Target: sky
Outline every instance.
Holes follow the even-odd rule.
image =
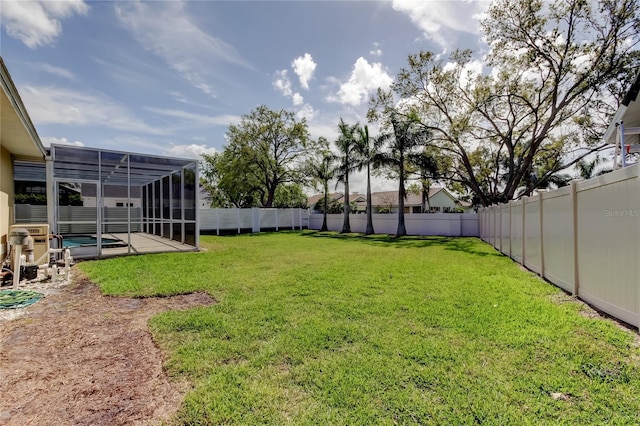
[[[456,48],[471,48],[480,54],[487,49],[481,39],[479,19],[489,6],[489,1],[462,1],[399,0],[385,1],[149,1],[41,1],[1,0],[0,5],[0,52],[44,145],[57,143],[186,158],[223,150],[227,127],[262,104],[274,110],[287,109],[306,119],[312,138],[337,139],[339,119],[365,124],[369,98],[379,87],[388,88],[410,54],[426,50],[445,55]],[[364,177],[355,176],[350,190],[364,192]],[[374,179],[374,190],[393,189],[392,183]]]

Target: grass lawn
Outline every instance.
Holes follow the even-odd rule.
[[[204,289],[220,302],[214,306],[159,315],[150,324],[155,339],[168,354],[167,371],[174,377],[187,378],[194,386],[177,415],[175,423],[196,424],[240,423],[245,424],[473,424],[640,424],[640,350],[634,343],[634,334],[617,328],[611,321],[583,316],[584,307],[477,239],[363,237],[304,232],[202,238],[203,253],[145,255],[78,264],[107,294],[133,296],[168,295]]]

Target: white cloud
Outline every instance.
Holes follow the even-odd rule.
[[[150,134],[165,134],[165,131],[149,125],[135,118],[129,110],[105,97],[60,88],[27,86],[21,89],[22,98],[29,111],[30,115],[36,124],[58,124],[84,126],[99,126],[131,132]]]
[[[123,55],[117,60],[105,60],[92,56],[91,59],[95,62],[100,65],[101,70],[110,76],[118,86],[126,86],[138,88],[145,87],[151,90],[157,89],[157,85],[153,85],[153,80],[149,79],[149,72],[156,69],[152,65],[146,64],[146,69],[140,70],[140,63],[135,63],[135,59],[131,57]],[[172,71],[167,70],[169,74]]]
[[[196,25],[185,10],[185,2],[181,1],[143,3],[138,1],[129,1],[116,4],[116,15],[123,26],[128,29],[142,46],[160,57],[175,71],[197,88],[208,95],[214,95],[214,89],[210,81],[210,75],[214,73],[216,63],[225,62],[245,67],[252,68],[250,64],[242,58],[233,46],[216,37],[211,36]]]
[[[69,17],[75,14],[86,14],[89,9],[88,5],[81,0],[67,0],[63,1],[2,1],[0,21],[5,28],[8,35],[21,41],[30,48],[48,45],[54,42],[62,31],[62,25],[60,19]]]
[[[292,95],[293,105],[295,106],[299,106],[303,104],[304,103],[304,99],[303,96],[296,92]]]
[[[241,119],[239,116],[231,115],[224,115],[214,116],[192,113],[185,111],[173,109],[166,109],[151,107],[144,107],[145,110],[161,115],[173,118],[183,119],[191,124],[189,125],[208,126],[227,126],[230,124],[235,124],[239,123]]]
[[[303,88],[309,90],[309,82],[313,77],[317,64],[313,60],[312,56],[308,53],[305,53],[304,56],[299,57],[294,60],[291,65],[294,71],[299,78],[300,83]]]
[[[288,70],[279,70],[275,72],[276,77],[272,85],[281,92],[285,96],[289,97],[293,95],[292,89],[292,85],[290,80],[288,76]]]
[[[373,49],[369,51],[369,55],[376,57],[381,57],[383,53],[383,52],[380,48],[380,43],[376,42],[374,42],[373,45]]]
[[[178,91],[169,91],[168,94],[176,101],[184,104],[206,109],[210,109],[214,108],[209,104],[206,104],[192,101],[186,96],[182,93]]]
[[[213,154],[218,151],[214,148],[203,144],[200,145],[196,144],[184,144],[180,145],[172,144],[168,151],[164,151],[164,155],[186,158],[193,158],[197,159],[203,154]]]
[[[481,60],[472,60],[465,64],[461,71],[460,76],[460,83],[464,86],[468,84],[469,82],[474,80],[474,78],[483,74],[483,69],[484,65]],[[448,62],[442,67],[445,72],[454,70],[456,67],[456,63],[452,62]]]
[[[297,118],[300,119],[306,119],[307,121],[312,120],[315,116],[316,118],[317,113],[310,104],[304,104],[300,110],[296,113]]]
[[[109,137],[100,141],[100,147],[117,150],[123,150],[123,146],[126,151],[134,153],[155,154],[162,155],[161,146],[170,144],[170,141],[154,138],[150,138],[147,136],[138,136],[127,133],[128,134],[121,134],[114,137]]]
[[[67,79],[71,80],[75,80],[76,78],[75,74],[70,71],[66,69],[50,65],[50,64],[41,63],[37,65],[44,71],[50,74]]]
[[[47,137],[42,137],[41,140],[44,146],[48,147],[52,144],[64,145],[83,146],[85,144],[79,141],[70,141],[66,138],[60,138],[49,136],[45,136]]]
[[[474,34],[480,34],[480,26],[479,21],[490,5],[490,1],[451,1],[429,0],[393,0],[392,5],[394,9],[407,15],[416,26],[422,30],[425,38],[433,40],[443,47],[448,47],[451,41],[449,35],[456,31]]]
[[[298,92],[294,93],[292,89],[292,85],[291,81],[288,76],[288,70],[279,70],[275,72],[276,77],[272,85],[286,97],[291,97],[294,106],[299,106],[304,103],[304,99],[302,95]]]
[[[379,88],[388,89],[394,80],[382,67],[381,63],[375,63],[369,64],[365,58],[361,57],[355,63],[349,80],[341,85],[336,97],[330,97],[326,100],[341,102],[339,103],[355,106],[367,101],[369,96]]]

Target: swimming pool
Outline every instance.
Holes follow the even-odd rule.
[[[97,239],[95,236],[85,235],[77,235],[73,236],[63,236],[63,247],[67,248],[70,247],[97,246]],[[101,241],[101,245],[105,248],[114,247],[124,247],[128,245],[119,239],[107,238],[102,237]]]

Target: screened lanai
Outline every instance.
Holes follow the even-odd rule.
[[[156,252],[197,250],[199,246],[198,206],[198,173],[196,160],[182,159],[64,145],[52,145],[46,165],[46,215],[52,233],[61,235],[65,246],[69,247],[74,257],[102,257],[116,255]],[[41,166],[31,163],[16,162],[17,182],[37,182],[37,171]],[[28,213],[20,212],[25,206],[16,205],[16,220],[29,215],[31,223],[37,209],[34,205]],[[32,184],[30,189],[34,189],[38,184]]]

